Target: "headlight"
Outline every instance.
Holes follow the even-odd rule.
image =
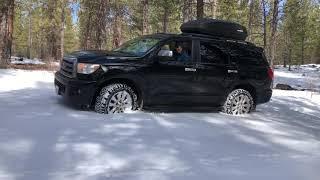
[[[77,73],[86,74],[90,74],[94,72],[98,69],[99,69],[100,65],[96,64],[79,63],[78,63],[77,68]]]

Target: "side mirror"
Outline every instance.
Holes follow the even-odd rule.
[[[163,57],[173,57],[173,51],[169,50],[160,50],[158,54],[158,56]]]

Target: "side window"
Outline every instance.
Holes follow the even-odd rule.
[[[241,65],[246,65],[244,66],[251,65],[251,66],[264,65],[268,63],[266,62],[262,52],[258,52],[256,49],[252,49],[252,47],[250,47],[240,44],[232,44],[230,51],[232,53],[230,53],[232,61],[238,62]]]
[[[200,50],[201,62],[204,63],[221,64],[225,64],[227,60],[226,58],[227,58],[225,54],[222,51],[216,44],[207,42],[201,42],[200,45]]]
[[[160,61],[172,61],[185,63],[186,62],[191,62],[192,58],[191,59],[192,51],[192,41],[178,40],[173,40],[175,41],[170,41],[166,43],[163,45],[158,53],[159,58],[160,56]]]

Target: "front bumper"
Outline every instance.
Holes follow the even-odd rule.
[[[84,106],[91,106],[94,97],[97,89],[96,85],[96,81],[86,81],[69,78],[63,75],[59,72],[55,72],[55,78],[54,82],[56,89],[57,94],[62,96],[68,101],[75,105]]]

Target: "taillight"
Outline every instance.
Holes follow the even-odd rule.
[[[273,69],[269,67],[268,70],[268,76],[272,81],[274,78],[274,74]]]

